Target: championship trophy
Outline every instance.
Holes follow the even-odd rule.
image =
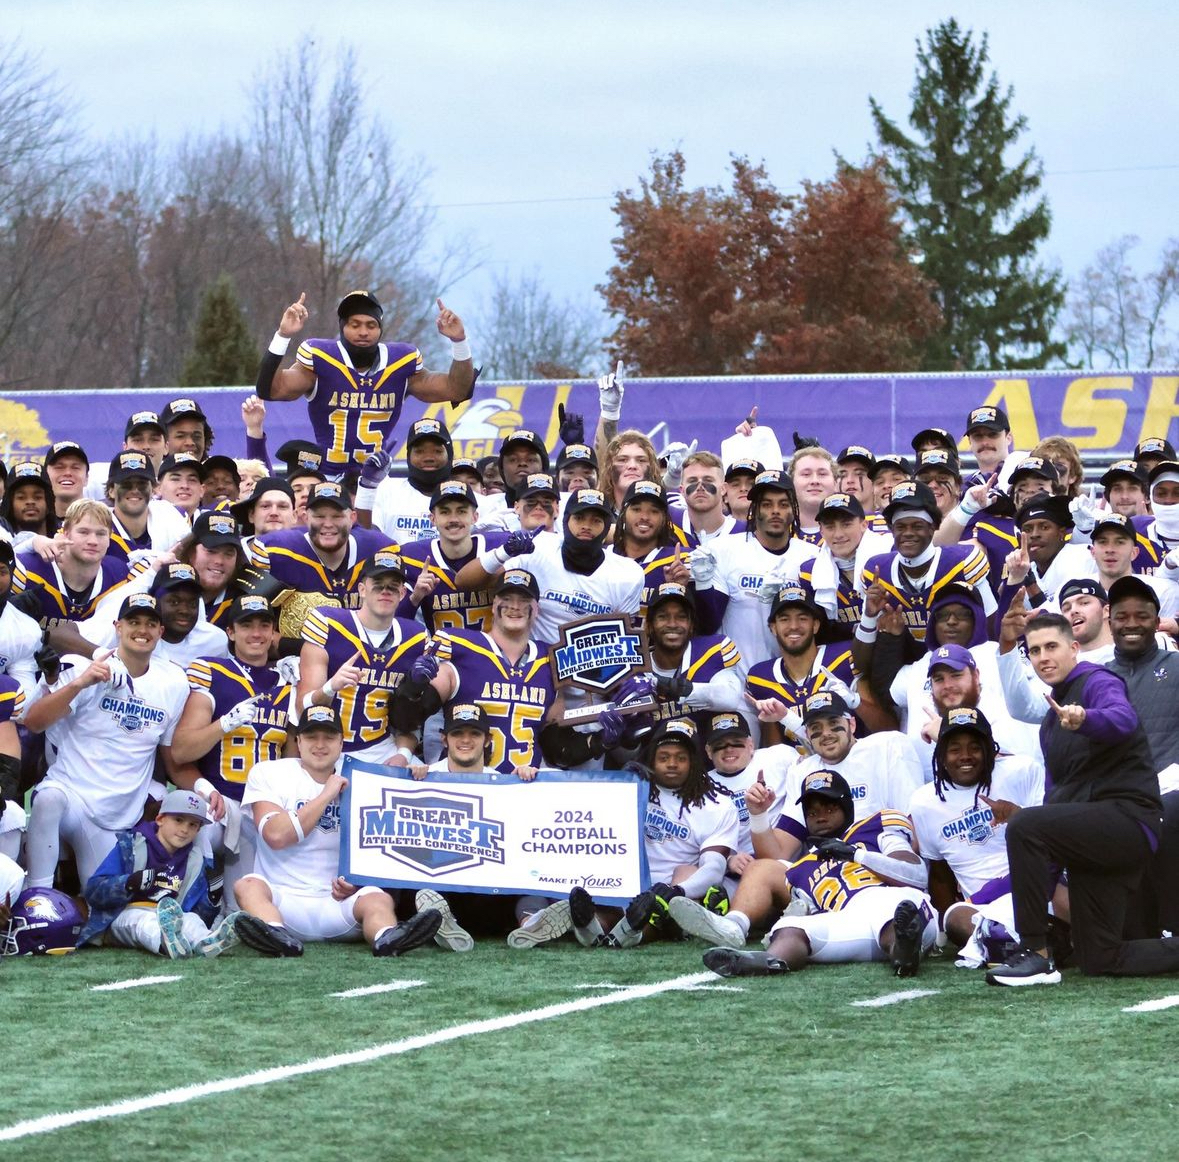
[[[565,709],[562,720],[567,725],[577,725],[595,722],[605,711],[614,710],[624,715],[657,710],[659,703],[654,697],[618,704],[610,700],[611,696],[628,678],[651,671],[649,651],[644,635],[634,630],[629,615],[619,613],[594,615],[565,623],[558,631],[558,642],[549,649],[557,691],[575,689],[607,700],[595,704]]]

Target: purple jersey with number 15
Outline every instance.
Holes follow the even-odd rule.
[[[338,476],[351,467],[356,467],[382,447],[393,449],[392,433],[401,413],[410,378],[424,366],[420,352],[413,345],[401,343],[380,343],[374,364],[364,369],[355,368],[339,340],[307,339],[299,345],[296,361],[316,375],[316,384],[308,398],[308,414],[317,445],[325,451],[325,472]]]

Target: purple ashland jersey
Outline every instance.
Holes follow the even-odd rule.
[[[636,559],[644,574],[643,586],[638,613],[631,618],[636,629],[640,629],[645,621],[648,603],[655,592],[665,581],[665,569],[674,562],[677,545],[662,545],[652,550],[643,557]],[[682,552],[687,553],[687,539],[681,529],[673,526],[672,531]]]
[[[741,662],[740,652],[731,639],[723,634],[699,635],[690,639],[681,660],[679,672],[694,683],[706,683],[725,670],[735,669]],[[708,721],[716,711],[711,708],[693,712],[681,702],[662,702],[654,713],[655,721],[688,716],[694,720],[700,732],[700,738],[706,737]]]
[[[946,585],[955,582],[966,582],[979,588],[988,617],[995,610],[995,601],[988,584],[989,570],[986,554],[980,548],[959,544],[935,549],[933,558],[925,573],[924,582],[919,588],[902,572],[896,551],[880,554],[869,559],[863,570],[861,584],[865,590],[877,581],[885,588],[891,601],[900,606],[906,626],[916,641],[924,641],[930,608]]]
[[[293,687],[281,681],[276,670],[267,666],[251,666],[234,658],[207,657],[194,660],[186,670],[190,689],[211,701],[214,722],[241,701],[260,695],[251,722],[227,734],[205,755],[196,761],[200,774],[211,782],[222,795],[240,802],[249,772],[256,763],[280,759],[288,736],[288,715]]]
[[[1019,548],[1020,539],[1014,520],[1008,517],[996,516],[984,510],[971,516],[962,534],[962,540],[973,539],[981,546],[987,557],[992,584],[1002,576],[1007,556],[1013,550]]]
[[[98,601],[112,589],[127,579],[128,573],[127,563],[108,556],[103,558],[94,582],[82,592],[69,591],[57,565],[52,562],[44,562],[35,552],[18,554],[12,588],[15,593],[32,591],[38,598],[38,618],[43,628],[67,622],[81,621],[94,614]]]
[[[835,912],[845,907],[854,896],[869,888],[885,886],[885,881],[868,868],[858,863],[827,858],[811,853],[789,865],[785,873],[792,895],[800,894],[820,911]],[[880,838],[886,831],[901,835],[912,847],[914,839],[913,827],[908,817],[897,812],[885,810],[874,814],[852,825],[840,838],[849,843],[861,845],[868,851],[881,852]]]
[[[0,724],[7,722],[20,715],[24,709],[25,698],[16,679],[6,674],[0,674]]]
[[[339,340],[307,339],[297,349],[297,361],[316,375],[316,383],[308,398],[308,412],[316,443],[325,453],[324,472],[337,477],[358,466],[383,446],[391,451],[395,442],[391,436],[401,412],[411,376],[423,369],[422,355],[414,345],[398,343],[379,343],[376,361],[367,370],[355,368]]]
[[[380,531],[355,527],[349,537],[348,549],[340,568],[331,571],[324,565],[310,541],[308,531],[303,528],[281,530],[255,537],[251,544],[251,561],[255,567],[269,571],[275,578],[299,592],[325,595],[337,598],[345,608],[359,608],[360,599],[357,588],[362,570],[367,559],[382,549],[398,554],[400,547]]]
[[[510,535],[505,531],[473,535],[473,552],[463,558],[450,561],[443,554],[438,539],[409,542],[400,550],[406,575],[406,594],[398,610],[399,615],[412,618],[417,612],[432,635],[440,630],[467,629],[489,631],[491,627],[491,607],[492,585],[476,590],[459,590],[455,583],[456,573],[476,556],[502,545]],[[436,587],[415,610],[408,598],[421,574],[426,568],[439,579]]]
[[[759,662],[750,668],[746,681],[746,693],[756,699],[777,698],[789,707],[800,710],[807,697],[825,687],[829,680],[820,667],[824,668],[850,688],[858,675],[853,667],[851,650],[845,641],[820,646],[809,676],[802,683],[796,683],[787,672],[782,658]]]
[[[438,637],[437,659],[451,665],[459,680],[452,701],[480,703],[488,718],[492,745],[487,765],[508,774],[518,765],[537,765],[536,737],[555,698],[555,691],[547,644],[531,641],[518,664],[513,666],[488,634],[469,630],[442,632]]]
[[[424,651],[428,638],[419,623],[396,617],[384,637],[377,640],[378,631],[365,631],[352,611],[332,608],[311,611],[303,629],[303,640],[324,649],[328,655],[327,670],[329,678],[358,651],[361,655],[356,664],[363,672],[358,686],[343,688],[338,694],[345,753],[361,751],[387,739],[392,732],[387,712],[392,692],[410,672],[414,662]]]
[[[835,618],[828,620],[828,636],[843,641],[850,640],[862,616],[863,602],[864,595],[855,587],[854,578],[851,574],[854,570],[845,571],[839,570],[836,594],[837,614]],[[818,557],[804,561],[799,570],[799,580],[810,596],[814,596],[813,571]]]

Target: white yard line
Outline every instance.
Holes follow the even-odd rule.
[[[910,989],[887,994],[874,998],[851,1002],[853,1007],[860,1007],[871,1008],[887,1006],[905,1001],[938,994],[941,990]]]
[[[1121,1011],[1129,1013],[1157,1011],[1179,1006],[1179,995],[1172,995],[1143,1002],[1125,1008]]]
[[[386,983],[355,988],[330,994],[334,998],[352,998],[408,989],[423,986],[426,982],[418,980],[401,980]]]
[[[90,991],[104,992],[109,991],[119,991],[132,988],[162,984],[178,981],[184,978],[180,975],[158,975],[117,981],[97,986],[91,986]]]
[[[131,1115],[149,1110],[179,1105],[202,1098],[370,1062],[469,1037],[497,1032],[622,1002],[644,999],[716,979],[712,972],[700,972],[648,985],[640,985],[594,997],[587,997],[479,1021],[469,1022],[428,1033],[355,1051],[316,1058],[294,1065],[281,1066],[210,1082],[176,1088],[118,1102],[30,1119],[0,1129],[0,1141],[11,1141],[76,1125]]]
[[[679,986],[679,991],[687,991],[691,992],[708,991],[745,992],[744,987],[723,985],[718,983],[703,983],[701,984],[686,984]],[[581,984],[573,986],[580,990],[592,990],[596,989],[609,990],[624,990],[631,987],[610,982],[598,982]]]

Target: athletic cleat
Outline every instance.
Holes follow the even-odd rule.
[[[304,944],[281,925],[272,925],[251,914],[242,914],[240,919],[235,923],[235,932],[245,945],[264,955],[275,957],[302,957]]]
[[[167,955],[172,959],[190,958],[193,954],[193,947],[183,932],[184,911],[177,901],[166,896],[157,903],[157,913],[163,948]]]
[[[570,892],[569,898],[570,916],[575,937],[583,947],[602,947],[606,940],[606,935],[598,918],[593,900],[589,893],[582,887],[574,887]]]
[[[605,946],[620,949],[632,948],[640,943],[651,922],[652,917],[660,912],[656,889],[651,889],[634,897],[627,905],[623,916],[614,926],[606,937]]]
[[[193,946],[193,953],[210,959],[236,946],[240,940],[237,931],[237,925],[245,913],[241,911],[235,911],[219,919],[207,936],[200,939]]]
[[[705,966],[721,977],[759,976],[781,975],[789,971],[786,962],[769,956],[766,952],[743,952],[727,947],[717,947],[709,950],[702,956]]]
[[[447,901],[441,894],[431,889],[424,889],[417,892],[414,900],[418,913],[431,909],[441,913],[442,921],[434,938],[435,943],[440,947],[453,952],[470,952],[474,947],[474,939],[456,920]]]
[[[561,900],[549,905],[527,918],[522,925],[511,932],[507,938],[507,946],[518,949],[527,949],[556,940],[570,931],[572,927],[569,901]]]
[[[400,956],[431,941],[439,931],[443,923],[443,915],[437,909],[430,907],[378,934],[373,943],[373,955],[379,957]]]
[[[1061,983],[1061,976],[1053,961],[1049,958],[1029,949],[1021,948],[1002,965],[987,972],[985,981],[990,985],[1012,986],[1016,987],[1036,985],[1053,985]]]
[[[723,885],[714,885],[707,889],[701,901],[702,905],[709,911],[722,916],[726,915],[730,909],[731,903],[728,893]]]
[[[736,921],[712,912],[696,901],[683,897],[672,899],[669,908],[671,917],[683,932],[702,940],[734,949],[744,948],[747,935]]]
[[[927,917],[923,915],[917,904],[909,900],[903,900],[895,908],[893,920],[893,946],[890,959],[894,974],[899,977],[909,977],[917,974],[920,966],[923,935],[927,924]]]

